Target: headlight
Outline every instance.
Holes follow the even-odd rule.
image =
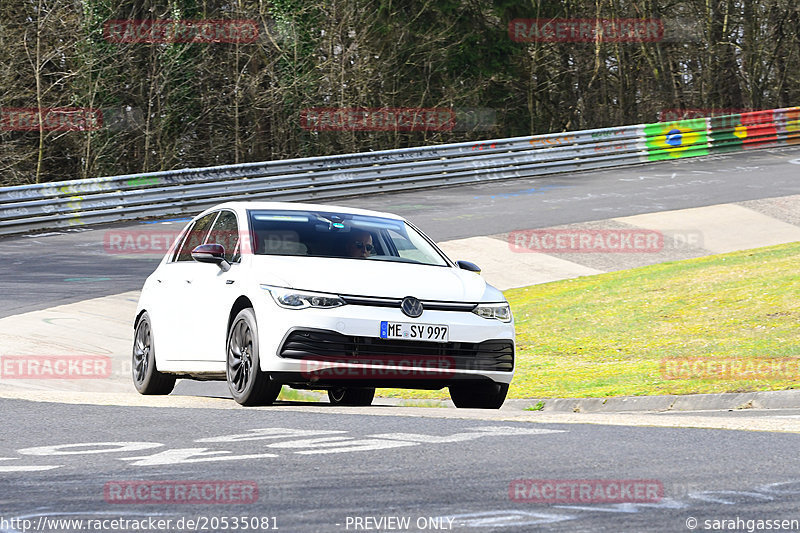
[[[511,313],[509,305],[506,303],[498,303],[496,304],[479,304],[472,312],[483,318],[499,320],[503,322],[511,322]]]
[[[330,294],[301,291],[279,287],[265,285],[261,285],[261,288],[268,291],[278,306],[289,309],[322,308],[333,308],[345,305],[345,303],[339,296]]]

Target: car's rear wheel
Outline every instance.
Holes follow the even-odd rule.
[[[468,384],[452,385],[449,388],[451,398],[456,407],[461,408],[470,408],[499,409],[504,402],[508,391],[508,384],[491,382],[491,383]]]
[[[281,390],[281,384],[276,382],[266,373],[261,371],[259,361],[258,336],[255,315],[251,308],[246,308],[239,312],[233,321],[229,330],[227,342],[226,372],[229,389],[236,402],[245,406],[268,405],[272,404],[278,396]]]
[[[341,387],[328,390],[328,397],[332,405],[349,406],[368,406],[372,403],[375,393],[375,388],[365,388]]]
[[[159,372],[156,366],[153,336],[149,316],[146,311],[140,318],[135,329],[134,340],[132,352],[132,375],[134,384],[138,392],[144,395],[165,395],[170,393],[175,385],[176,377]]]

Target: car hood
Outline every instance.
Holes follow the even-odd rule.
[[[303,290],[347,295],[398,298],[413,296],[422,300],[473,302],[492,302],[505,301],[502,293],[486,283],[482,277],[475,273],[456,268],[371,260],[332,258],[268,256],[253,256],[253,265],[256,280],[261,283]]]

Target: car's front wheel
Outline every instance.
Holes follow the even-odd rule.
[[[470,408],[499,409],[504,402],[509,388],[508,384],[491,382],[489,383],[451,385],[449,388],[451,398],[456,407],[461,408]]]
[[[156,367],[154,341],[148,312],[144,312],[136,325],[132,354],[132,376],[134,384],[138,392],[144,395],[165,395],[170,393],[175,385],[176,377],[159,372]]]
[[[244,406],[270,405],[275,401],[281,390],[281,384],[271,379],[270,375],[260,370],[257,327],[254,312],[250,307],[239,312],[233,321],[229,330],[227,342],[227,355],[226,372],[229,389],[236,402]]]
[[[332,405],[347,406],[370,406],[373,400],[375,392],[375,388],[368,387],[366,388],[342,387],[328,390],[328,397]]]

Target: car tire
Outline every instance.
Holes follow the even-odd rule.
[[[258,337],[255,316],[252,308],[245,308],[239,312],[232,322],[228,333],[226,345],[226,376],[230,392],[236,402],[245,406],[271,405],[277,398],[283,386],[271,378],[269,374],[261,371],[259,361]]]
[[[492,382],[488,383],[452,385],[449,388],[451,399],[457,408],[468,408],[499,409],[504,402],[509,388],[508,384]]]
[[[132,376],[135,388],[141,395],[167,395],[174,389],[176,378],[171,375],[159,372],[156,365],[154,342],[149,316],[146,311],[141,316],[136,326],[132,351]]]
[[[328,390],[328,396],[331,404],[339,406],[368,406],[372,403],[375,393],[375,388],[363,388],[341,387]]]

